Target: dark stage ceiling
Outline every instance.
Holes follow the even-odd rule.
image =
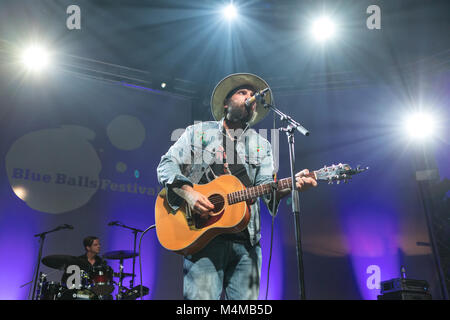
[[[11,44],[24,43],[32,37],[39,38],[65,57],[63,64],[74,71],[87,74],[102,70],[104,77],[125,76],[139,85],[154,87],[165,81],[168,85],[166,90],[189,96],[208,95],[215,84],[227,74],[237,72],[251,72],[263,76],[275,90],[299,90],[359,85],[372,81],[384,80],[390,76],[407,78],[408,74],[420,71],[432,73],[449,68],[450,54],[450,17],[450,2],[446,0],[388,0],[280,1],[270,0],[234,1],[240,16],[231,23],[223,19],[219,8],[228,2],[199,0],[194,1],[98,0],[83,1],[23,0],[15,1],[3,0],[0,5],[0,22],[1,38]],[[322,12],[334,19],[338,28],[337,37],[324,45],[316,44],[309,35],[310,22]],[[81,30],[68,30],[66,26],[67,7],[74,4],[81,8]],[[381,30],[370,30],[365,24],[370,15],[366,11],[371,4],[381,8]]]

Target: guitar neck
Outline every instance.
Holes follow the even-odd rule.
[[[239,191],[233,192],[227,195],[229,204],[232,204],[253,199],[265,195],[269,194],[273,192],[273,186],[272,182],[267,184],[261,185],[244,189]],[[290,177],[288,178],[281,179],[276,182],[276,189],[278,190],[291,189],[292,185],[292,180]],[[315,178],[315,172],[311,172],[306,176]]]

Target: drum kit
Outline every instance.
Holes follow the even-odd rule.
[[[133,251],[120,250],[104,253],[103,258],[107,260],[119,260],[120,263],[119,272],[115,272],[111,267],[105,264],[93,266],[86,260],[74,256],[66,255],[50,255],[43,258],[42,263],[48,267],[53,269],[67,271],[74,270],[80,274],[75,276],[79,281],[71,281],[72,279],[60,282],[48,281],[47,274],[41,273],[38,280],[37,295],[37,300],[114,300],[112,293],[117,289],[116,300],[134,300],[143,295],[148,294],[148,288],[139,286],[131,288],[128,288],[123,285],[124,278],[131,277],[134,279],[134,274],[124,272],[123,263],[125,259],[135,258],[139,254]],[[65,275],[69,275],[68,271]],[[63,279],[68,277],[63,276]]]
[[[118,221],[109,222],[107,226],[115,226],[131,230],[134,236],[133,251],[121,250],[108,252],[103,255],[103,259],[110,260],[117,260],[121,263],[119,272],[115,272],[111,267],[105,264],[96,265],[92,265],[85,259],[68,255],[50,255],[42,258],[42,255],[45,239],[48,234],[67,229],[73,230],[74,226],[66,224],[61,225],[51,230],[36,234],[33,236],[39,238],[39,250],[32,280],[20,286],[21,288],[30,285],[29,299],[34,300],[114,300],[112,293],[117,289],[116,300],[135,300],[148,294],[150,289],[142,285],[134,286],[135,270],[135,259],[139,255],[136,250],[137,234],[141,233],[145,234],[148,231],[155,228],[155,225],[150,226],[144,231],[133,227],[127,226]],[[59,270],[64,272],[61,282],[48,281],[48,276]],[[128,273],[124,272],[123,263],[125,259],[132,259],[132,273]],[[41,263],[55,270],[47,274],[39,272]],[[131,277],[129,289],[123,285],[123,280],[127,277]]]

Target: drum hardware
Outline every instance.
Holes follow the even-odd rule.
[[[103,258],[111,260],[119,260],[119,272],[114,275],[119,278],[118,287],[118,292],[116,296],[116,300],[122,300],[126,294],[129,289],[123,286],[123,279],[128,276],[134,277],[135,276],[134,272],[130,274],[128,273],[124,273],[123,270],[124,269],[123,262],[126,259],[134,258],[139,255],[135,251],[122,250],[112,251],[104,253]]]
[[[57,300],[58,296],[58,293],[59,295],[61,290],[61,286],[59,283],[52,281],[47,281],[47,274],[40,272],[38,286],[37,284],[36,300]]]
[[[64,289],[59,282],[50,281],[46,281],[41,284],[40,290],[38,291],[37,298],[39,300],[59,300],[64,291]]]
[[[144,296],[148,294],[149,292],[149,288],[146,288],[148,287],[137,285],[139,286],[137,286],[126,291],[122,299],[123,300],[136,300],[136,299],[141,297],[141,290],[142,292],[142,296]]]
[[[34,275],[34,281],[33,279],[34,284],[32,288],[32,291],[31,300],[35,300],[36,292],[36,288],[38,280],[40,266],[45,238],[47,234],[55,232],[60,230],[67,229],[73,229],[73,226],[66,224],[59,226],[49,231],[44,232],[34,235],[34,237],[39,237],[39,243],[40,243],[37,261],[35,268]]]
[[[141,233],[145,231],[139,229],[127,226],[118,221],[114,221],[107,224],[110,226],[116,226],[124,228],[131,230],[134,236],[133,253],[133,257],[132,255],[133,261],[132,266],[133,264],[132,273],[133,275],[131,280],[130,281],[130,287],[132,287],[134,286],[135,270],[135,259],[139,254],[136,253],[136,247],[137,235],[139,232]]]
[[[118,273],[113,273],[113,277],[118,277],[116,278],[124,277],[122,278],[126,277],[129,277],[134,275],[131,273],[125,273],[123,272],[122,274]]]
[[[49,273],[40,272],[38,278],[37,289],[35,293],[35,300],[57,300],[64,288],[59,282],[51,281],[47,281],[48,277],[59,270],[56,270]],[[33,281],[28,282],[28,283],[21,286],[22,287],[33,282]]]
[[[123,275],[123,262],[124,258],[120,259],[119,275],[119,279],[118,294],[116,295],[116,299],[119,300],[123,299],[122,298],[123,292],[123,287],[122,282],[123,284],[123,278],[125,278],[121,275]]]

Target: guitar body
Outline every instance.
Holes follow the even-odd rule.
[[[162,246],[171,251],[184,255],[189,255],[197,252],[203,248],[206,244],[219,234],[240,232],[247,226],[250,219],[250,212],[246,202],[241,202],[230,204],[228,202],[227,194],[245,189],[244,185],[235,176],[229,175],[222,175],[207,184],[201,185],[194,185],[193,189],[201,193],[209,199],[215,206],[213,212],[208,218],[204,219],[193,213],[183,204],[177,211],[173,212],[169,206],[166,199],[166,191],[162,190],[158,195],[155,206],[155,222],[158,239]]]

